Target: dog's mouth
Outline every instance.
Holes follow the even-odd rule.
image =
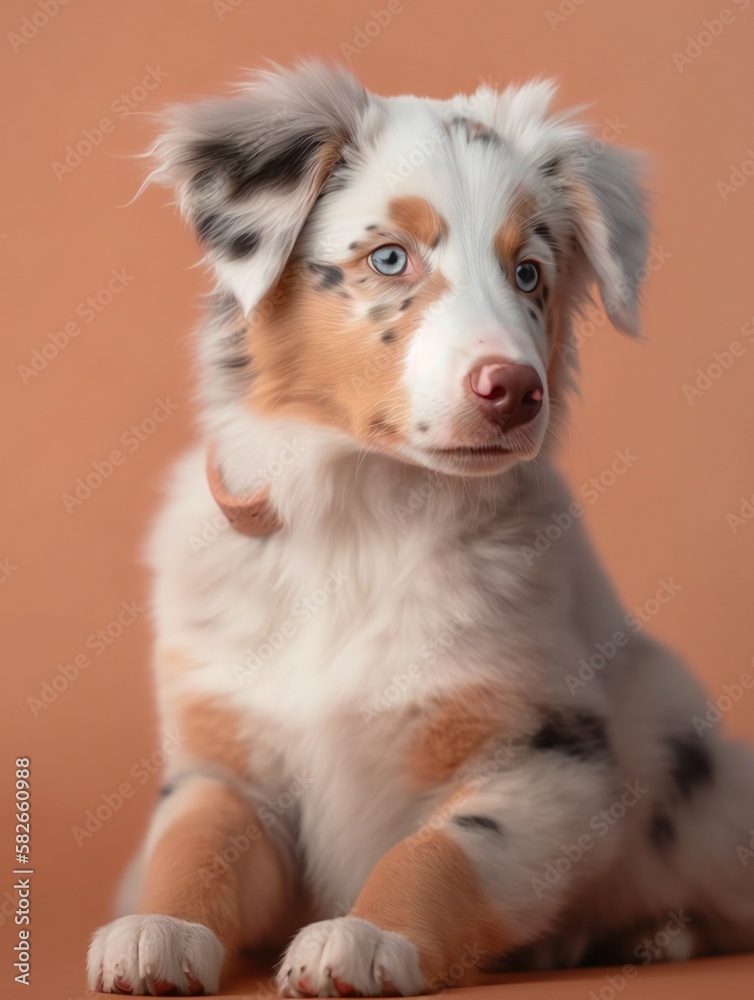
[[[421,458],[421,464],[442,472],[456,475],[479,476],[492,475],[502,472],[517,462],[532,457],[532,453],[528,449],[516,446],[510,443],[488,443],[473,445],[459,445],[446,447],[416,448],[414,453]]]
[[[507,445],[493,444],[489,444],[458,446],[443,448],[424,449],[427,451],[439,455],[450,455],[463,457],[468,456],[472,457],[476,456],[506,454],[514,453],[515,449]]]

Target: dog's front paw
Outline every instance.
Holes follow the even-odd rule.
[[[279,969],[276,980],[278,988],[284,997],[317,997],[398,995],[412,996],[427,992],[427,987],[420,969],[417,947],[403,935],[382,930],[366,920],[353,917],[343,917],[311,924],[300,931],[289,947]]]
[[[213,994],[217,992],[224,955],[224,948],[214,933],[203,925],[161,915],[132,915],[120,918],[99,929],[92,938],[87,957],[88,985],[91,990],[109,993],[161,996],[173,991],[180,995]]]

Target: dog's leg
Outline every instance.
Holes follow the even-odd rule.
[[[233,955],[241,943],[253,944],[262,939],[284,906],[290,889],[290,872],[285,858],[259,822],[249,803],[233,788],[219,780],[202,776],[185,777],[157,808],[147,840],[136,914],[122,917],[95,932],[88,954],[88,979],[91,990],[158,995],[174,990],[183,995],[217,992],[224,960]]]
[[[613,836],[598,838],[590,828],[590,819],[619,799],[622,793],[607,746],[580,743],[573,732],[559,744],[555,730],[542,735],[540,748],[526,749],[509,770],[459,786],[423,828],[391,849],[374,867],[348,917],[315,923],[301,931],[288,950],[279,971],[278,986],[288,996],[398,993],[406,996],[452,986],[480,984],[505,955],[543,935],[585,882],[593,879],[614,859],[619,846]],[[560,864],[564,844],[573,853]],[[578,839],[591,833],[590,844]]]

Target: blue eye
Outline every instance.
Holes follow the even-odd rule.
[[[531,261],[524,261],[517,266],[515,272],[515,278],[518,288],[527,293],[534,291],[539,283],[540,274],[537,265]]]
[[[370,266],[377,272],[384,275],[393,276],[402,274],[406,269],[408,262],[408,254],[400,245],[386,245],[373,250],[368,259]]]

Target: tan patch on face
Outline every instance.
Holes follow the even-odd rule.
[[[426,308],[448,291],[448,282],[438,271],[417,283],[375,276],[362,256],[340,265],[344,279],[330,287],[300,266],[290,264],[277,288],[264,303],[249,328],[249,351],[253,356],[256,376],[249,388],[249,404],[258,412],[336,428],[389,454],[399,446],[407,431],[409,408],[407,394],[402,382],[405,358],[412,332],[416,329]],[[362,294],[372,306],[386,306],[377,318],[354,318],[353,298],[343,297],[342,292],[352,296]]]
[[[394,199],[389,203],[388,214],[391,227],[402,233],[406,234],[418,243],[433,248],[443,239],[447,236],[448,230],[447,222],[434,208],[427,200],[420,197],[413,196]]]
[[[518,730],[524,718],[525,709],[517,696],[483,684],[478,684],[454,691],[451,695],[436,698],[415,724],[415,732],[409,743],[406,762],[407,774],[412,782],[421,787],[435,786],[449,780],[466,764],[481,756],[501,739]]]
[[[522,248],[526,240],[532,224],[532,217],[537,208],[537,202],[535,197],[531,195],[525,195],[516,200],[509,211],[494,237],[494,248],[499,260],[503,262],[509,267],[515,265]]]
[[[235,951],[241,943],[241,915],[243,897],[253,899],[254,905],[244,912],[244,944],[259,944],[279,917],[290,895],[290,870],[252,808],[238,793],[219,782],[204,778],[192,778],[181,784],[162,808],[174,810],[174,815],[149,857],[139,904],[139,912],[160,914],[206,925],[216,933],[229,952]]]
[[[419,952],[421,969],[432,991],[445,986],[470,986],[484,981],[484,973],[460,961],[473,944],[478,954],[489,957],[502,954],[512,944],[512,935],[486,896],[474,867],[462,849],[443,832],[426,829],[400,843],[381,858],[370,874],[351,912],[352,916],[367,920],[384,930],[402,934],[415,944]]]
[[[548,392],[551,402],[557,402],[561,397],[565,373],[568,367],[566,353],[569,349],[568,338],[568,323],[564,320],[558,299],[553,298],[547,317],[548,335],[550,339],[550,354],[546,371],[548,388]]]
[[[198,760],[218,766],[240,778],[249,778],[252,762],[252,743],[248,735],[248,721],[239,712],[214,702],[210,698],[182,699],[174,709],[178,733],[187,740],[183,745],[183,751]]]

